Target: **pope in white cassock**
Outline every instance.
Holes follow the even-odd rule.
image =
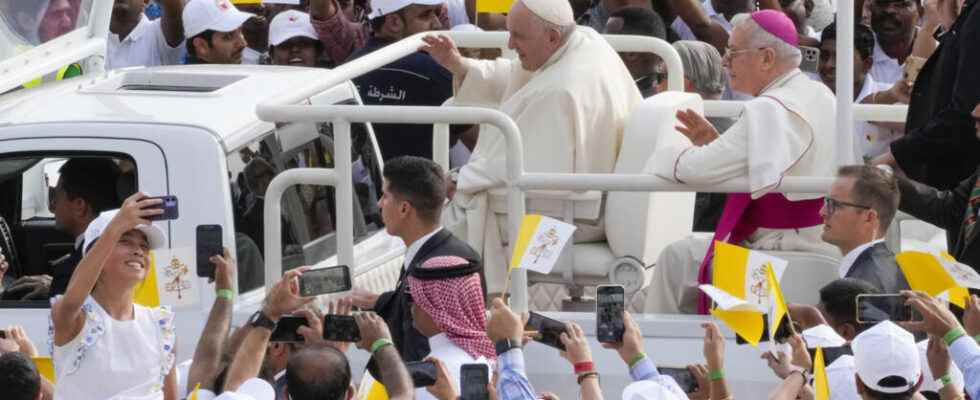
[[[545,173],[609,173],[613,170],[621,143],[625,124],[632,110],[642,99],[628,71],[616,53],[600,35],[590,28],[576,26],[568,0],[518,0],[507,15],[507,28],[511,36],[507,46],[518,54],[518,60],[504,59],[485,61],[462,58],[450,38],[439,35],[427,36],[425,49],[441,64],[453,73],[456,84],[455,104],[496,108],[510,116],[516,123],[522,135],[526,171]],[[493,127],[483,126],[470,161],[459,171],[456,192],[443,215],[443,225],[483,253],[488,292],[502,293],[506,275],[507,258],[501,238],[507,238],[505,214],[494,215],[490,210],[489,192],[497,187],[501,194],[506,180],[506,144],[504,136]],[[604,235],[601,220],[584,222],[577,221],[576,241],[599,240]]]
[[[839,165],[854,164],[857,159],[849,132],[835,132],[835,97],[824,85],[808,78],[798,69],[801,59],[796,31],[790,19],[780,12],[764,10],[750,14],[738,22],[730,37],[723,63],[729,72],[732,89],[753,96],[734,125],[721,136],[703,117],[690,110],[678,112],[678,131],[689,139],[691,143],[658,149],[647,164],[648,171],[669,180],[693,184],[716,184],[735,178],[747,178],[751,192],[729,194],[713,239],[761,250],[806,251],[840,257],[839,251],[821,240],[822,222],[819,213],[822,203],[822,195],[772,193],[785,176],[834,176]],[[711,283],[712,240],[690,238],[668,245],[656,261],[652,283],[647,289],[645,311],[659,313],[706,313],[709,301],[696,289],[700,283]]]

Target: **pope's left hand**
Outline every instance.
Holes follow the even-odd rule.
[[[710,122],[693,110],[692,109],[682,110],[677,112],[676,116],[681,125],[676,127],[678,131],[684,135],[696,146],[702,146],[712,142],[719,137],[719,133]]]

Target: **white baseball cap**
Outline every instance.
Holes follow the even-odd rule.
[[[303,37],[318,40],[317,33],[312,25],[309,14],[295,10],[288,10],[278,14],[270,23],[269,42],[271,46],[277,46],[286,41],[295,37]]]
[[[83,253],[87,253],[95,242],[102,234],[119,211],[119,209],[102,212],[89,224],[84,233]],[[151,224],[152,225],[138,225],[135,229],[140,231],[145,234],[150,250],[157,249],[166,246],[166,237],[163,231],[159,228]]]
[[[622,400],[679,400],[687,396],[681,397],[663,385],[662,382],[656,382],[649,380],[641,380],[633,383],[624,388],[622,395]]]
[[[230,32],[236,30],[248,19],[254,17],[254,14],[239,11],[229,0],[190,0],[184,7],[182,15],[185,37],[190,38],[208,30],[223,32]]]
[[[881,393],[894,394],[907,392],[918,384],[922,376],[922,370],[919,354],[919,350],[912,334],[890,321],[884,321],[858,335],[851,343],[857,375],[868,388]]]
[[[368,18],[372,19],[392,13],[414,4],[423,5],[439,5],[445,2],[445,0],[370,0],[371,10]]]

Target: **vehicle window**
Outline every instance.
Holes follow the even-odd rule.
[[[39,45],[62,36],[88,24],[88,19],[93,0],[33,0],[29,1],[14,0],[0,2],[0,36],[8,40],[0,40],[0,54],[8,56],[17,54],[28,48]]]
[[[283,171],[294,168],[334,168],[333,133],[330,124],[321,124],[318,128],[308,125],[309,132],[298,132],[295,126],[281,126],[278,136],[272,132],[228,155],[228,168],[231,174],[232,201],[235,218],[235,230],[239,267],[239,288],[242,292],[257,288],[264,284],[264,226],[263,215],[265,192],[274,177]],[[284,270],[319,262],[336,254],[336,240],[335,233],[336,211],[334,187],[299,185],[288,190],[282,198],[282,235],[281,240]],[[381,228],[381,221],[377,201],[380,195],[380,167],[374,155],[373,146],[364,130],[354,130],[352,150],[354,189],[354,227],[355,245]],[[297,143],[293,138],[282,135],[305,135],[311,139]]]
[[[69,155],[62,154],[18,155],[0,158],[0,234],[0,250],[9,265],[0,285],[0,300],[40,301],[47,303],[50,293],[62,293],[74,267],[81,258],[77,238],[83,233],[88,222],[70,206],[77,199],[84,200],[100,211],[119,207],[123,199],[137,191],[136,163],[129,156],[119,155],[73,153]],[[68,184],[61,179],[75,180],[74,184]]]

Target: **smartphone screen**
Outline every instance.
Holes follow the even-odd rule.
[[[359,329],[353,316],[345,315],[337,315],[329,314],[324,316],[323,325],[323,339],[338,342],[357,342],[361,340]]]
[[[270,337],[270,342],[302,342],[306,340],[296,331],[299,327],[307,325],[307,321],[304,317],[289,315],[283,315],[280,319]]]
[[[658,373],[672,377],[684,392],[688,394],[694,393],[698,388],[697,381],[691,372],[687,368],[667,367],[658,367]]]
[[[198,225],[196,233],[197,234],[196,241],[197,275],[200,277],[214,278],[214,265],[209,261],[210,257],[223,254],[222,237],[222,227],[219,225]]]
[[[916,319],[911,306],[905,304],[906,298],[899,294],[884,294],[882,295],[857,295],[856,301],[857,322],[873,324],[883,321],[888,320],[895,322],[911,321]]]
[[[161,199],[163,203],[147,208],[156,208],[163,209],[163,214],[153,216],[148,218],[153,221],[162,220],[173,220],[177,219],[179,215],[178,204],[178,200],[176,196],[169,195],[167,196],[152,197],[148,199]]]
[[[304,297],[347,291],[351,289],[351,281],[349,268],[345,265],[331,267],[311,270],[309,270],[303,273],[299,278],[300,295]]]
[[[461,366],[460,374],[461,390],[461,400],[489,400],[489,395],[487,388],[489,381],[489,370],[487,364],[465,364]]]
[[[534,341],[553,347],[565,352],[565,347],[560,338],[561,333],[566,332],[566,327],[564,323],[544,316],[532,311],[529,315],[525,330],[538,332],[534,337]]]
[[[623,317],[624,309],[625,295],[624,288],[619,285],[601,285],[597,287],[597,330],[596,334],[598,342],[609,343],[616,343],[621,342],[625,329]]]
[[[414,387],[419,388],[435,385],[437,378],[437,372],[435,364],[430,361],[416,361],[404,363],[412,380]]]

